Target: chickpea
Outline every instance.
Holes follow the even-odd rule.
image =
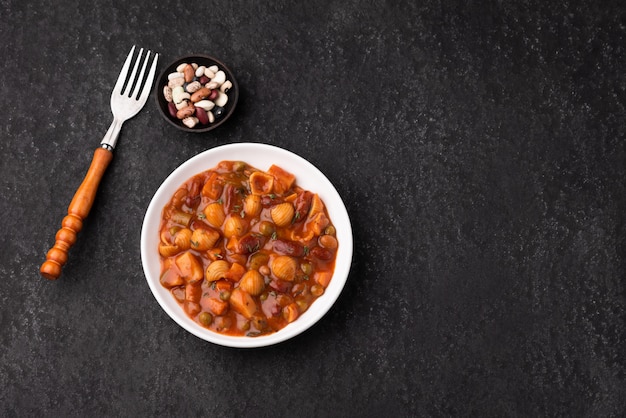
[[[304,312],[308,309],[308,304],[306,301],[302,300],[297,300],[296,303],[298,307],[299,311],[299,312],[303,313]]]
[[[300,267],[303,273],[308,276],[312,274],[313,270],[311,263],[307,262],[303,262],[305,263],[301,263]]]
[[[324,288],[321,286],[316,284],[312,286],[311,287],[311,294],[312,294],[317,297],[321,296],[324,292]]]

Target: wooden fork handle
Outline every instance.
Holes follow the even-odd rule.
[[[42,276],[53,281],[61,275],[63,265],[67,262],[69,249],[76,241],[78,232],[82,229],[83,221],[88,215],[95,199],[99,184],[108,166],[112,159],[113,154],[110,150],[103,148],[98,148],[95,152],[90,166],[81,184],[77,190],[68,208],[68,214],[62,221],[62,226],[56,234],[54,246],[47,252],[46,261],[41,265],[40,272]]]

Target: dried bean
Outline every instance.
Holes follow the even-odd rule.
[[[228,101],[228,97],[227,94],[223,93],[220,91],[218,91],[218,94],[214,101],[216,106],[223,107],[225,106]]]
[[[185,88],[188,93],[193,93],[197,91],[202,88],[202,84],[201,83],[197,81],[192,81],[194,82],[189,83]]]
[[[168,82],[163,89],[163,96],[167,103],[168,112],[170,116],[179,120],[186,126],[190,128],[209,125],[224,114],[224,108],[229,99],[227,92],[233,87],[232,81],[228,80],[225,72],[216,65],[207,66],[194,63],[182,63],[177,66],[176,70],[168,75]]]
[[[201,124],[206,125],[210,122],[209,121],[208,115],[206,110],[201,107],[197,106],[196,105],[195,114]]]

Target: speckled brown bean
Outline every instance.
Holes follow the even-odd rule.
[[[191,101],[195,103],[208,97],[211,95],[211,90],[205,87],[204,87],[194,92],[191,96]]]
[[[177,111],[176,117],[181,120],[191,116],[194,115],[195,111],[195,107],[192,105],[188,105],[188,106],[181,109]]]
[[[195,71],[192,65],[188,64],[184,67],[183,73],[184,75],[184,79],[186,83],[191,83],[189,82],[193,81],[195,75]]]

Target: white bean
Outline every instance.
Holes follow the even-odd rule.
[[[218,83],[218,85],[220,85],[224,83],[226,79],[226,75],[225,75],[224,71],[220,70],[216,72],[215,77],[210,81]]]
[[[215,105],[220,107],[224,107],[228,101],[228,95],[220,91],[218,91],[218,95],[214,102],[215,102]]]
[[[200,66],[196,69],[195,74],[196,77],[200,77],[205,74],[204,73],[206,68],[205,66]]]
[[[209,100],[203,100],[196,102],[194,105],[203,109],[208,112],[209,111],[214,108],[215,104],[215,103]]]
[[[187,100],[183,100],[179,103],[175,103],[176,109],[179,110],[180,110],[188,106],[189,105],[189,101]]]
[[[172,89],[172,95],[173,101],[177,104],[186,99],[190,99],[190,94],[186,92],[182,86],[178,86]]]
[[[170,73],[168,76],[168,80],[171,80],[177,78],[181,78],[185,76],[182,73],[178,72],[173,72],[175,73]]]
[[[230,80],[226,80],[220,87],[220,91],[223,93],[227,93],[230,88],[232,88],[232,83]]]

